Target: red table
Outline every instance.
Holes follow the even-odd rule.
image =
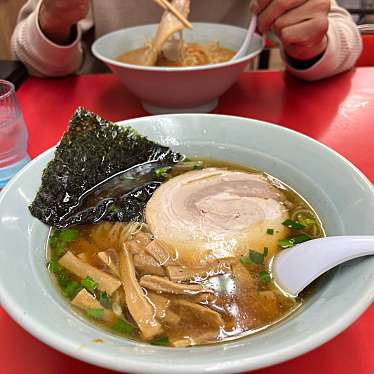
[[[280,72],[258,72],[244,73],[237,84],[230,89],[222,98],[216,113],[245,116],[277,123],[308,135],[328,145],[350,160],[374,182],[374,156],[373,151],[374,129],[374,68],[360,68],[354,71],[317,83],[304,83]],[[34,157],[56,143],[66,126],[67,121],[77,106],[81,105],[111,120],[127,119],[145,115],[138,101],[111,75],[73,77],[56,80],[28,79],[18,91],[18,96],[29,131],[29,153]],[[259,374],[300,374],[325,373],[350,374],[354,373],[369,374],[374,373],[374,305],[356,322],[337,337],[316,350],[291,361],[255,372]],[[0,308],[0,373],[9,374],[27,373],[34,374],[77,373],[82,374],[113,373],[81,362],[66,356],[48,347],[25,332]]]

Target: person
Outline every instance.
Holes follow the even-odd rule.
[[[250,10],[258,16],[258,32],[265,33],[271,31],[278,37],[282,45],[282,50],[288,71],[300,78],[307,80],[315,80],[325,78],[352,68],[361,52],[362,46],[360,35],[349,14],[333,0],[192,0],[190,19],[196,21],[227,23],[247,27],[249,18]],[[18,22],[12,37],[12,49],[16,57],[24,63],[31,74],[38,76],[58,77],[76,73],[94,72],[102,69],[102,65],[90,53],[90,45],[94,39],[114,30],[143,24],[159,22],[163,10],[152,0],[41,0],[29,0],[20,11]]]

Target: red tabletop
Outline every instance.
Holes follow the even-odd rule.
[[[313,137],[344,155],[374,181],[374,156],[373,151],[374,129],[374,68],[361,68],[325,81],[314,83],[301,82],[281,72],[256,72],[244,73],[238,82],[222,97],[216,113],[244,116],[276,123]],[[29,152],[32,158],[55,144],[62,134],[69,118],[77,106],[83,106],[111,120],[127,119],[146,115],[138,101],[111,75],[97,75],[51,80],[30,78],[19,89],[18,96],[29,131]],[[374,373],[374,306],[372,305],[354,324],[337,337],[314,351],[288,362],[258,371],[257,374],[300,374],[328,373],[350,374],[354,373],[369,374]],[[78,374],[108,374],[112,372],[77,361],[46,346],[21,329],[0,307],[0,373],[9,374],[17,373],[40,374],[61,373]]]

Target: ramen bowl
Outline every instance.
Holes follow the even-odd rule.
[[[264,45],[263,38],[255,33],[246,55],[238,60],[230,60],[226,62],[217,64],[189,67],[148,67],[128,64],[115,60],[118,56],[131,50],[142,47],[154,37],[158,25],[148,25],[124,29],[107,34],[96,40],[92,47],[92,51],[95,56],[106,64],[121,81],[129,91],[141,100],[145,110],[153,114],[184,112],[210,112],[217,106],[219,97],[232,86],[251,61],[262,51]],[[245,38],[246,30],[235,26],[207,23],[193,23],[193,30],[184,30],[184,37],[187,42],[206,43],[218,41],[221,46],[235,51],[239,50]]]
[[[24,168],[7,186],[0,195],[0,302],[10,315],[29,332],[47,344],[71,356],[96,365],[130,373],[174,374],[197,373],[229,374],[257,369],[293,358],[317,347],[335,336],[351,324],[372,303],[374,292],[374,257],[352,261],[339,267],[319,281],[312,295],[298,311],[282,322],[260,333],[222,344],[187,348],[158,347],[116,336],[95,326],[73,311],[52,282],[46,267],[46,244],[49,228],[31,216],[28,207],[39,187],[42,170],[53,157],[54,147],[39,156]],[[141,118],[124,122],[151,139],[188,155],[227,161],[257,168],[278,177],[303,195],[312,205],[323,222],[328,235],[374,235],[374,195],[373,186],[358,169],[340,155],[321,144],[299,133],[268,123],[236,117],[200,114],[184,114]]]

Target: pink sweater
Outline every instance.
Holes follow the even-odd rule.
[[[25,64],[33,75],[54,77],[63,76],[76,72],[80,73],[99,71],[102,67],[91,55],[89,47],[94,39],[114,30],[137,25],[159,22],[162,10],[151,0],[93,0],[89,15],[86,19],[79,22],[77,39],[71,44],[66,46],[57,45],[46,38],[40,29],[38,21],[38,14],[41,1],[37,0],[29,0],[20,12],[17,26],[12,37],[12,48],[15,56]],[[298,70],[288,65],[287,69],[294,75],[306,80],[318,80],[344,71],[353,67],[362,50],[361,38],[349,14],[332,0],[328,33],[328,46],[322,58],[308,69]],[[193,0],[190,19],[194,21],[215,22],[233,24],[245,27],[248,23],[248,9],[250,0],[214,0],[214,8],[212,9],[212,0]]]

